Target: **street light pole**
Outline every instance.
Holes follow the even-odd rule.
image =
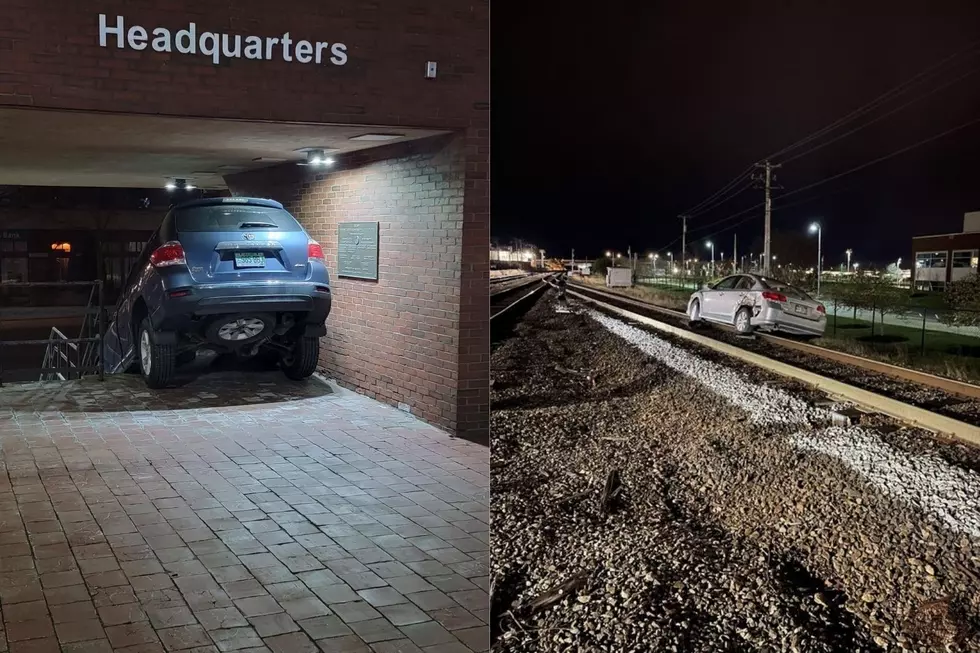
[[[817,296],[820,296],[822,265],[822,227],[819,223],[815,222],[809,227],[811,232],[816,231],[818,238],[818,258],[816,270],[817,272]]]
[[[711,251],[711,276],[714,277],[715,273],[715,263],[714,248],[713,243],[709,241],[707,244]]]
[[[849,248],[845,251],[847,258],[847,270],[851,270],[851,258],[853,251],[853,250]]]

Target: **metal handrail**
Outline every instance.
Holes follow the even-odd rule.
[[[78,338],[69,338],[56,327],[52,327],[47,340],[36,339],[5,341],[0,340],[0,354],[6,346],[46,345],[41,367],[32,369],[40,373],[39,381],[58,379],[64,381],[74,373],[79,379],[87,373],[97,373],[100,380],[104,380],[104,345],[106,326],[105,321],[104,284],[101,280],[78,282],[5,282],[0,287],[91,287],[80,332]],[[2,357],[0,357],[0,387],[3,379]]]

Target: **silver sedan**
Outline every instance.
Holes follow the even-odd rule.
[[[756,329],[764,331],[778,331],[800,336],[819,337],[823,335],[826,327],[826,314],[824,306],[801,290],[782,282],[755,274],[737,274],[724,278],[693,293],[689,301],[687,314],[692,325],[703,321],[734,326],[737,332],[747,335]]]

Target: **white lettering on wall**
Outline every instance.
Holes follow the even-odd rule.
[[[120,15],[111,20],[104,14],[99,14],[99,46],[107,48],[112,38],[117,49],[147,50],[147,44],[155,52],[168,53],[177,52],[190,55],[200,54],[209,58],[214,65],[219,65],[223,58],[227,59],[243,57],[250,60],[272,60],[279,58],[286,62],[312,63],[342,66],[348,62],[347,46],[342,43],[333,43],[322,41],[294,40],[288,31],[278,37],[246,36],[207,31],[198,34],[196,23],[188,22],[187,27],[174,32],[168,28],[156,27],[151,30],[139,25],[126,26],[124,17]]]

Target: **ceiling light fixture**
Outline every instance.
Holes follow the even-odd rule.
[[[177,178],[165,184],[165,188],[169,191],[180,190],[191,190],[195,189],[195,186],[188,184],[187,180],[182,178]]]
[[[306,164],[314,167],[327,166],[331,165],[335,162],[333,158],[325,156],[324,151],[319,149],[312,149],[307,154],[307,162]]]

